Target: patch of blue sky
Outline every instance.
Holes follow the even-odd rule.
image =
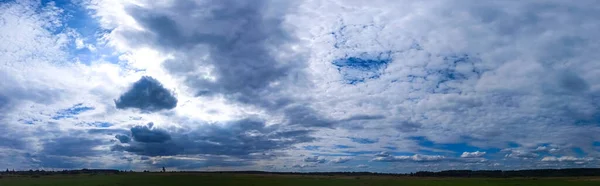
[[[587,154],[582,148],[576,147],[574,147],[570,149],[576,154],[574,155],[576,155],[580,157],[586,156]]]
[[[96,108],[92,107],[84,106],[83,103],[78,103],[80,104],[76,104],[71,107],[66,109],[60,110],[58,112],[57,111],[53,117],[52,115],[52,119],[57,120],[68,118],[74,118],[75,116],[87,111],[93,110]]]
[[[100,25],[98,20],[92,17],[92,10],[85,8],[84,1],[80,0],[70,1],[72,0],[41,0],[42,5],[46,5],[53,2],[55,6],[63,10],[61,21],[64,23],[59,27],[53,30],[55,34],[66,32],[73,31],[77,34],[70,34],[72,40],[67,46],[67,50],[71,58],[84,64],[89,64],[94,61],[105,61],[113,63],[118,63],[118,56],[111,47],[106,47],[103,43],[98,43],[98,39],[104,34],[110,32],[110,30],[103,29]]]
[[[341,145],[335,145],[334,148],[338,149],[342,149],[355,148],[353,146]]]
[[[376,143],[380,140],[378,139],[373,139],[365,138],[361,138],[349,137],[349,139],[353,142],[361,144],[371,144]]]
[[[443,151],[449,151],[453,152],[454,155],[459,155],[463,153],[464,152],[469,152],[482,151],[487,153],[490,154],[499,152],[502,149],[494,148],[479,148],[468,144],[463,142],[464,143],[436,143],[427,139],[427,138],[420,136],[416,137],[412,137],[408,139],[410,139],[416,141],[419,146],[431,149],[435,149]],[[427,154],[438,154],[440,153],[432,150],[419,150],[420,153]]]
[[[19,119],[18,121],[24,124],[32,125],[35,124],[35,123],[40,121],[39,119],[35,119],[32,118],[28,119]]]
[[[383,148],[391,150],[397,150],[397,148],[392,146],[384,146]]]
[[[513,148],[521,147],[521,145],[515,142],[507,142],[508,147]]]
[[[391,51],[387,51],[385,52],[381,52],[375,55],[369,54],[364,53],[356,56],[351,56],[347,55],[344,57],[335,60],[331,63],[335,66],[342,77],[344,79],[345,83],[354,85],[360,83],[364,82],[369,79],[375,79],[379,78],[387,67],[392,61],[391,55]]]

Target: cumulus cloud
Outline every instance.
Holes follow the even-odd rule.
[[[313,157],[308,157],[304,158],[304,162],[310,162],[319,163],[323,163],[327,162],[327,160],[321,157],[317,156],[311,156]]]
[[[122,94],[119,98],[115,100],[115,106],[120,109],[135,108],[145,111],[157,111],[165,109],[174,109],[177,105],[177,99],[172,92],[163,87],[163,85],[157,80],[149,76],[144,76],[133,84],[128,91]]]
[[[150,123],[146,126],[136,126],[132,128],[131,129],[131,134],[133,138],[136,142],[147,143],[160,143],[165,142],[171,139],[171,136],[165,130],[156,128],[152,128],[153,124],[154,123]]]
[[[116,134],[118,135],[115,135],[115,138],[119,140],[122,143],[128,143],[132,140],[131,139],[129,136],[120,134]]]
[[[540,146],[538,147],[533,151],[538,152],[555,153],[559,152],[560,150],[560,148],[554,147],[544,146]]]
[[[460,157],[463,158],[477,158],[482,157],[487,153],[485,152],[476,151],[474,152],[463,152]]]
[[[362,164],[355,166],[358,168],[364,169],[365,168],[369,168],[370,166],[369,165]]]
[[[539,154],[527,151],[521,150],[511,150],[510,153],[506,154],[505,157],[510,158],[523,158],[527,159],[538,158],[539,156]]]
[[[340,158],[336,158],[330,161],[333,163],[339,164],[348,162],[349,161],[353,159],[349,157],[338,157]]]

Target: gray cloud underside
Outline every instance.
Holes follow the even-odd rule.
[[[187,131],[175,131],[168,133],[164,130],[156,129],[151,130],[144,126],[137,126],[132,129],[133,141],[126,145],[117,144],[111,148],[116,151],[126,151],[141,155],[152,156],[185,155],[201,154],[214,155],[224,155],[243,158],[249,158],[250,154],[266,152],[288,148],[295,144],[312,141],[316,138],[310,136],[311,130],[287,129],[279,125],[266,126],[263,121],[252,119],[246,119],[229,123],[222,126],[211,125],[207,125]]]
[[[132,85],[128,91],[122,94],[119,98],[115,100],[115,106],[120,109],[135,108],[139,109],[143,111],[149,111],[149,112],[162,110],[165,109],[174,109],[177,105],[177,99],[172,92],[163,87],[163,85],[157,80],[148,76],[144,76]]]

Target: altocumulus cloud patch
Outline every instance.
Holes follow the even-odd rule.
[[[143,111],[150,111],[150,112],[162,110],[167,110],[172,109],[176,107],[178,101],[171,91],[167,90],[159,81],[149,76],[143,76],[141,79],[134,83],[130,89],[119,97],[115,102],[115,106],[119,109],[137,108]]]

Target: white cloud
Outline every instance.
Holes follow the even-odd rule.
[[[474,152],[463,152],[460,157],[463,158],[478,158],[483,156],[487,153],[485,152],[476,151]]]
[[[416,155],[408,156],[395,156],[379,157],[375,157],[372,161],[389,162],[405,161],[424,162],[433,162],[440,161],[446,159],[446,157],[438,155],[426,155],[414,154]]]
[[[546,162],[580,162],[593,161],[594,159],[595,158],[588,157],[584,157],[580,158],[572,156],[564,156],[558,157],[552,156],[543,157],[541,161]]]
[[[332,160],[330,161],[333,163],[345,163],[353,159],[350,157],[340,157]]]

